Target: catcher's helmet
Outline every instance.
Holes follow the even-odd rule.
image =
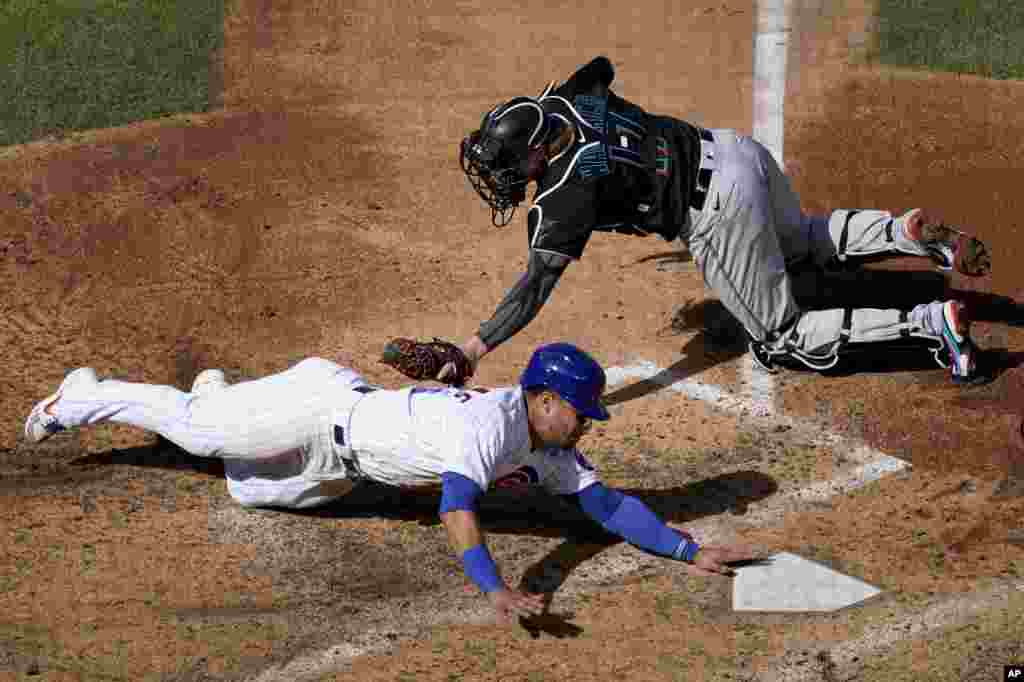
[[[525,200],[527,183],[542,176],[546,165],[544,145],[548,140],[554,126],[537,99],[526,97],[517,97],[493,109],[484,116],[479,129],[462,140],[460,147],[460,165],[475,190],[492,209],[492,222],[497,226],[506,225],[511,219],[518,204]]]
[[[600,364],[584,351],[569,343],[554,343],[537,347],[520,379],[521,386],[525,390],[541,387],[551,389],[568,402],[581,414],[589,418],[602,421],[609,419],[609,414],[601,401],[606,382],[606,375]]]

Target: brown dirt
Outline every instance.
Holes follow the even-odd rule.
[[[893,367],[843,376],[785,373],[776,380],[779,410],[911,461],[915,472],[785,518],[776,528],[744,528],[740,508],[807,474],[831,471],[833,452],[799,449],[810,469],[785,469],[785,436],[760,434],[742,419],[640,382],[615,392],[615,418],[589,442],[610,483],[628,488],[679,525],[732,512],[743,540],[827,561],[885,587],[891,599],[863,612],[811,617],[742,619],[730,611],[728,582],[690,579],[666,562],[605,584],[586,582],[589,559],[609,551],[581,520],[552,500],[496,498],[484,510],[492,547],[511,580],[558,561],[580,597],[556,597],[554,615],[534,631],[480,624],[487,611],[462,577],[432,512],[437,500],[372,489],[320,513],[246,512],[229,500],[218,464],[188,457],[151,435],[115,426],[87,430],[32,449],[18,441],[23,418],[70,368],[88,363],[103,374],[187,387],[201,368],[223,366],[234,379],[280,370],[299,358],[319,354],[359,368],[374,382],[402,383],[375,361],[385,340],[396,335],[467,337],[520,274],[526,251],[521,219],[497,231],[457,168],[456,145],[487,108],[517,92],[534,93],[601,51],[618,64],[623,93],[653,109],[716,127],[750,130],[752,3],[645,3],[624,22],[581,5],[484,10],[469,2],[277,2],[241,0],[228,21],[221,109],[0,150],[0,287],[0,353],[7,371],[0,379],[0,548],[0,679],[241,679],[342,642],[375,654],[337,665],[339,680],[745,679],[770,665],[790,640],[827,642],[868,619],[1024,571],[1019,537],[1024,501],[1024,442],[1015,439],[1024,403],[1023,281],[1014,267],[1024,250],[1019,169],[1024,136],[1020,84],[888,71],[850,64],[865,7],[854,2],[803,16],[785,130],[787,167],[808,208],[931,206],[983,236],[994,254],[994,275],[983,280],[942,279],[911,260],[874,266],[870,278],[849,275],[829,292],[845,300],[871,296],[908,303],[959,293],[978,304],[976,332],[995,380],[971,390],[952,388],[940,369]],[[537,342],[572,339],[612,366],[646,359],[700,381],[740,391],[742,354],[693,266],[663,242],[599,235],[570,269],[539,319],[483,363],[480,384],[510,383]]]

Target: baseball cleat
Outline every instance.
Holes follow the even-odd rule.
[[[764,343],[751,339],[749,340],[749,350],[753,364],[762,371],[773,374],[778,371]]]
[[[67,430],[66,426],[60,423],[56,416],[46,411],[55,404],[70,386],[81,381],[90,381],[95,383],[98,379],[93,368],[83,367],[72,371],[65,378],[56,392],[36,404],[33,408],[25,423],[24,432],[26,439],[34,443],[43,442],[55,434]]]
[[[917,242],[927,251],[927,255],[934,261],[939,269],[946,271],[954,270],[968,276],[983,276],[991,270],[991,260],[983,241],[936,220],[922,209],[913,209],[903,216],[906,237]]]
[[[191,389],[191,393],[198,395],[204,395],[214,391],[224,389],[229,385],[222,370],[218,369],[208,369],[199,373],[194,380]]]
[[[953,383],[965,383],[974,379],[976,374],[976,359],[977,349],[969,335],[970,329],[970,322],[966,307],[961,301],[946,301],[942,306],[943,320],[942,339],[949,356]]]

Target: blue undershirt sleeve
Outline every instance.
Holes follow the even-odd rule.
[[[639,499],[609,488],[600,483],[596,483],[571,496],[584,512],[608,531],[621,537],[631,544],[652,553],[685,561],[692,561],[700,546],[686,535],[669,527]]]
[[[468,477],[454,472],[444,472],[441,477],[442,481],[442,496],[439,511],[442,514],[458,510],[475,511],[478,499],[483,492],[477,483]]]

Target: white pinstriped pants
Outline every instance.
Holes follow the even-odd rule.
[[[65,427],[76,427],[111,422],[142,428],[160,434],[193,455],[224,458],[229,490],[234,498],[246,506],[274,506],[300,508],[323,504],[339,496],[330,490],[347,490],[345,485],[305,480],[301,475],[305,460],[304,451],[333,447],[334,414],[338,406],[350,401],[351,388],[367,384],[357,372],[321,358],[308,358],[282,372],[197,395],[170,386],[118,381],[80,382],[69,387],[55,405],[56,416]]]

